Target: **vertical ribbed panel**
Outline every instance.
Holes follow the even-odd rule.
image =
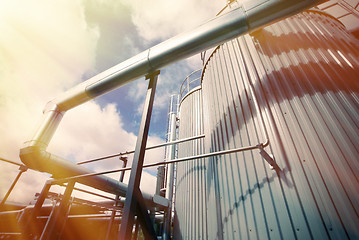
[[[207,233],[206,197],[206,181],[205,176],[206,172],[205,161],[203,158],[198,160],[178,163],[176,170],[176,189],[175,210],[174,233],[175,239],[207,239]],[[201,88],[197,87],[187,94],[181,101],[179,109],[180,120],[179,135],[179,139],[203,134],[203,118],[202,95]],[[178,158],[196,155],[204,153],[204,141],[202,139],[192,141],[178,144]]]
[[[265,28],[261,30],[221,45],[211,56],[204,69],[202,87],[205,122],[206,151],[212,152],[263,143],[265,138],[260,126],[260,114],[262,115],[270,143],[266,151],[274,156],[282,171],[278,174],[264,161],[257,150],[211,158],[206,163],[206,171],[200,171],[199,165],[184,163],[180,166],[182,175],[178,175],[179,187],[187,189],[187,195],[177,195],[176,204],[178,217],[186,226],[180,226],[182,237],[189,239],[197,239],[199,226],[207,219],[207,239],[359,239],[359,233],[359,99],[359,58],[358,41],[344,30],[341,24],[331,17],[318,12],[308,11]],[[197,128],[197,110],[192,110],[194,116],[187,116],[181,112],[180,138],[201,133]],[[198,146],[187,143],[179,148],[180,157],[198,153]],[[199,181],[205,172],[206,186],[199,191]],[[201,205],[204,193],[206,197],[207,213]],[[259,102],[260,112],[254,107],[254,98]],[[251,84],[256,92],[254,97],[250,91]],[[194,109],[192,103],[188,103],[188,109]]]

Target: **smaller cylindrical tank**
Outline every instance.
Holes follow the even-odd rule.
[[[207,212],[205,187],[206,185],[206,172],[205,159],[178,163],[176,167],[176,183],[174,227],[174,239],[207,239],[207,219],[206,212]],[[202,96],[200,84],[200,72],[196,72],[184,80],[183,95],[179,107],[179,139],[200,135],[204,133],[203,118]],[[192,156],[204,153],[204,142],[202,138],[194,141],[185,142],[178,145],[178,157]]]

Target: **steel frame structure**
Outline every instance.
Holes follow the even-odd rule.
[[[140,128],[137,139],[136,145],[128,187],[128,191],[126,195],[126,199],[124,208],[123,221],[120,227],[120,232],[119,239],[130,239],[132,234],[132,225],[133,227],[135,212],[139,216],[139,220],[144,230],[145,239],[151,239],[156,237],[155,231],[144,201],[141,191],[139,187],[140,183],[145,152],[153,105],[158,76],[161,71],[157,71],[146,76],[146,79],[149,79],[149,84],[148,86]]]
[[[63,95],[49,102],[44,111],[44,120],[31,139],[28,140],[20,151],[20,158],[25,165],[32,169],[50,173],[57,179],[63,179],[59,181],[54,180],[47,183],[34,207],[32,217],[36,216],[43,203],[51,185],[69,181],[63,201],[60,205],[60,212],[53,215],[65,214],[75,181],[116,195],[126,197],[124,210],[119,239],[126,239],[131,236],[135,213],[140,217],[138,218],[147,239],[154,237],[154,231],[145,201],[164,206],[168,206],[168,200],[155,195],[148,194],[140,191],[139,184],[143,167],[156,166],[221,154],[256,149],[260,149],[265,159],[272,165],[273,164],[263,151],[264,147],[268,145],[268,141],[259,145],[190,157],[152,164],[143,164],[146,143],[156,85],[158,70],[168,65],[239,36],[296,13],[322,2],[322,0],[303,0],[299,1],[277,0],[257,0],[255,1],[245,1],[242,6],[219,16],[191,31],[159,44],[96,76],[71,89]],[[128,186],[109,177],[103,176],[104,173],[93,173],[86,168],[72,163],[47,151],[47,146],[51,140],[66,111],[117,88],[144,75],[150,79],[145,106],[135,150],[132,168],[124,168],[116,171],[132,170]],[[53,221],[51,217],[45,230],[40,239],[51,239],[58,236],[53,231]]]

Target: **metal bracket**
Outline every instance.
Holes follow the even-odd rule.
[[[145,75],[145,80],[150,79],[156,77],[160,74],[160,70],[157,70],[153,72]]]
[[[272,154],[268,154],[264,149],[264,146],[261,144],[257,145],[257,146],[260,151],[260,154],[264,159],[265,160],[268,162],[271,167],[272,170],[281,171],[281,169],[276,162],[273,155]]]

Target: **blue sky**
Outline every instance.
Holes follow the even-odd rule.
[[[213,17],[227,2],[223,0],[208,1],[202,0],[184,0],[180,1],[166,0],[55,0],[0,0],[0,142],[0,157],[20,163],[18,154],[23,142],[30,139],[42,117],[42,111],[47,102],[83,81],[173,36],[191,29]],[[133,149],[138,130],[147,83],[143,78],[137,80],[99,98],[72,109],[66,114],[48,148],[50,152],[75,162]],[[174,93],[178,93],[181,82],[191,71],[200,67],[200,60],[198,55],[161,70],[157,89],[148,145],[156,144],[164,141],[169,96]],[[27,202],[33,198],[35,192],[39,192],[49,175],[29,170],[21,178],[19,183],[9,198],[13,201]],[[0,197],[4,195],[18,172],[17,167],[6,163],[0,163]],[[154,174],[157,170],[153,169],[144,173],[141,188],[153,193],[155,180]],[[95,171],[119,168],[122,164],[116,160],[88,165]],[[146,157],[146,162],[155,162],[163,160],[163,149],[149,152]]]
[[[180,16],[180,19],[175,17],[171,18],[164,18],[160,10],[149,8],[135,11],[136,5],[116,4],[118,5],[115,9],[109,4],[98,7],[98,4],[92,2],[86,6],[85,11],[87,21],[89,25],[97,28],[101,36],[98,41],[96,56],[95,69],[85,74],[87,78],[131,57],[144,50],[183,31],[188,30],[212,17],[206,14],[198,19],[191,17],[189,28],[183,24],[179,24],[179,28],[176,32],[171,26],[176,25],[178,21],[184,21],[186,8],[183,8],[185,3],[179,4],[175,4],[170,8],[179,7],[176,14]],[[164,136],[166,129],[165,123],[167,116],[167,105],[170,95],[178,92],[180,83],[192,70],[200,67],[199,57],[195,56],[191,61],[183,61],[166,68],[162,70],[159,80],[153,117],[151,125],[150,134],[160,137]],[[147,84],[142,78],[137,81],[126,85],[111,93],[107,94],[99,99],[97,101],[103,106],[110,102],[117,102],[117,107],[121,114],[125,129],[136,134],[140,123],[140,117]],[[146,15],[150,11],[154,11],[155,16],[148,16],[148,22],[143,19],[138,20],[138,15]],[[159,8],[166,10],[168,2],[162,1],[158,1]],[[194,4],[188,4],[195,8],[201,7],[201,2]],[[214,16],[216,7],[207,12]],[[157,29],[156,24],[160,21],[163,29]],[[175,1],[169,1],[171,6]],[[149,26],[143,26],[145,22]],[[153,27],[153,31],[147,31]],[[166,11],[173,12],[173,9]]]
[[[179,33],[189,30],[213,17],[226,3],[221,0],[213,1],[209,5],[207,1],[136,0],[132,1],[98,0],[57,0],[53,1],[37,0],[0,0],[0,124],[0,157],[20,163],[18,154],[23,142],[30,139],[42,117],[42,111],[47,102],[83,81]],[[138,131],[147,84],[144,78],[135,81],[97,99],[84,104],[67,112],[48,148],[50,152],[75,162],[133,149]],[[164,141],[169,96],[177,92],[182,81],[192,70],[201,67],[198,55],[161,70],[158,83],[148,145],[157,144]],[[49,175],[29,170],[23,176],[9,199],[13,201],[26,202],[32,200],[35,192],[39,192]],[[18,171],[16,166],[0,162],[0,196],[4,195]],[[141,188],[153,193],[155,180],[154,174],[157,170],[153,169],[144,173]],[[120,161],[113,160],[89,165],[92,170],[99,171],[121,167]],[[155,162],[163,160],[163,149],[149,152],[146,156],[146,162]]]

